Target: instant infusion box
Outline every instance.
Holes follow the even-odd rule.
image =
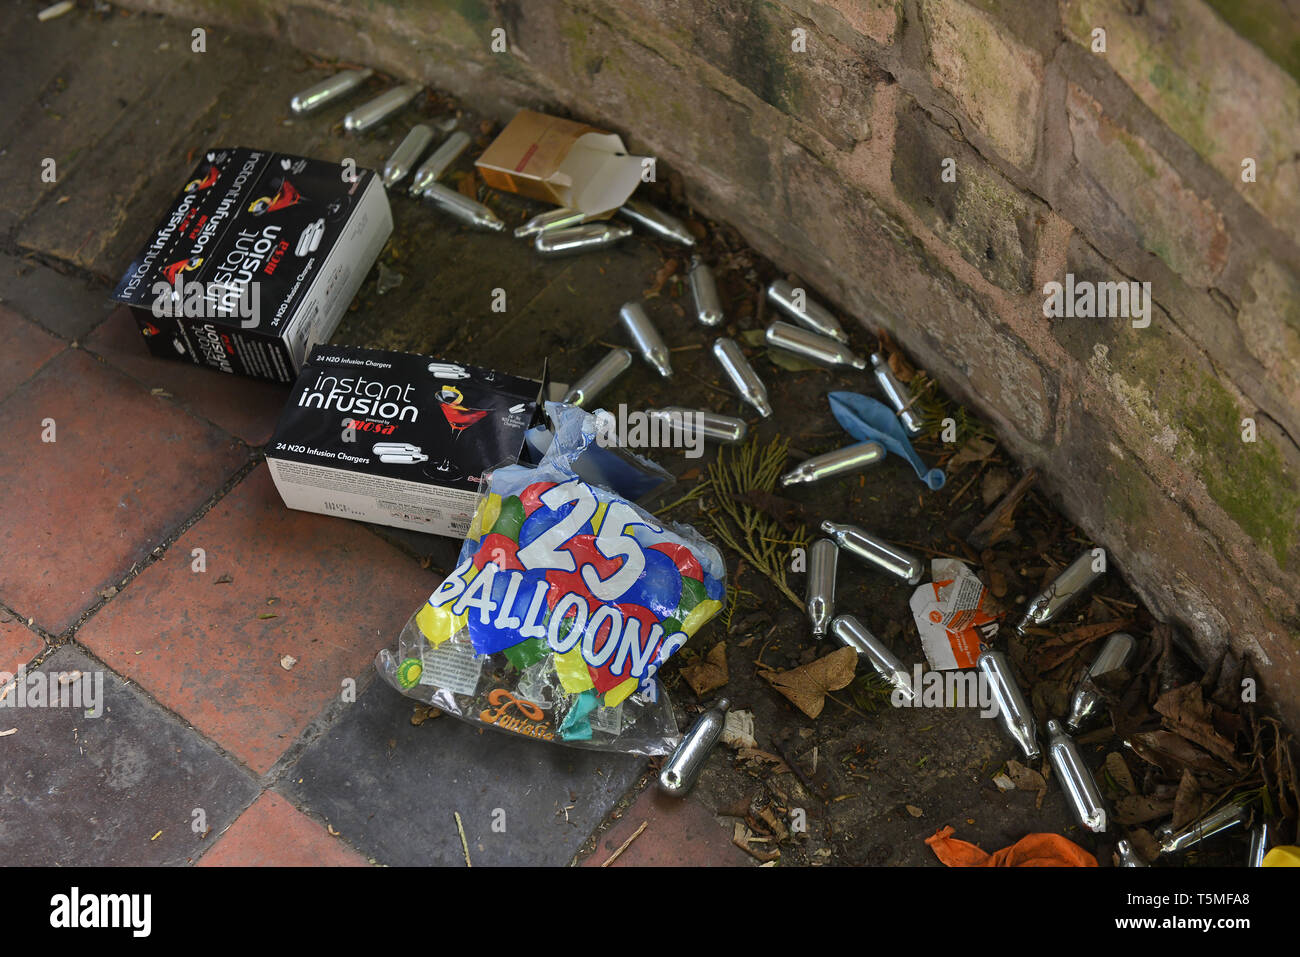
[[[219,370],[284,383],[293,382],[312,346],[329,339],[392,231],[392,218],[384,188],[373,171],[245,147],[208,150],[112,293],[113,299],[130,306],[151,353]]]
[[[526,432],[538,418],[545,377],[540,381],[419,355],[339,346],[318,346],[304,366],[264,454],[272,476],[287,507],[447,536],[464,537],[476,506],[483,472],[518,461]]]

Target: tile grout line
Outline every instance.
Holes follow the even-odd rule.
[[[80,654],[119,680],[126,691],[175,722],[220,757],[228,762],[256,788],[253,798],[239,809],[230,822],[198,856],[192,859],[191,864],[196,863],[209,852],[216,842],[261,796],[274,788],[284,776],[287,767],[272,781],[276,765],[265,774],[259,774],[236,755],[229,751],[218,741],[197,727],[182,715],[157,699],[151,691],[135,679],[116,670],[88,647],[74,640],[60,646],[48,648],[33,662],[38,667],[59,651],[68,648]],[[315,812],[301,806],[291,797],[279,791],[274,792],[310,818]],[[349,847],[369,861],[372,857],[350,843]],[[280,764],[290,752],[286,751],[276,763]],[[320,721],[319,715],[304,732]]]

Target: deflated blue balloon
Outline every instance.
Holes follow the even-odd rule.
[[[836,420],[851,436],[860,441],[877,441],[889,451],[904,458],[911,463],[918,476],[931,490],[939,490],[945,483],[945,474],[940,468],[928,469],[913,448],[903,427],[894,411],[879,401],[861,394],[845,391],[834,391],[828,397],[831,410]]]

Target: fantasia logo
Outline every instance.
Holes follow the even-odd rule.
[[[482,711],[479,716],[480,720],[488,724],[494,724],[506,730],[547,740],[554,740],[554,735],[545,720],[545,712],[533,702],[515,696],[503,688],[496,688],[488,696],[489,708]],[[510,714],[511,708],[518,708],[519,716]]]

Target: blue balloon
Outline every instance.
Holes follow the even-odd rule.
[[[568,503],[556,511],[542,504],[526,518],[521,528],[518,543],[521,548],[525,547],[570,513],[577,503]],[[591,535],[595,532],[589,521],[576,531],[573,535]]]
[[[662,620],[675,614],[681,600],[682,590],[682,578],[674,562],[664,553],[651,549],[644,549],[645,567],[641,575],[631,587],[614,601],[620,604],[636,604],[647,608]]]
[[[517,625],[497,627],[497,619],[514,617],[522,623],[528,611],[537,584],[546,582],[545,570],[528,570],[520,572],[497,572],[494,579],[491,594],[493,609],[486,624],[480,622],[480,610],[472,605],[468,610],[468,631],[475,650],[479,655],[492,654],[513,646],[521,641]],[[519,576],[520,581],[514,597],[512,606],[503,613],[501,605],[505,600],[511,579]],[[544,623],[546,616],[546,607],[544,599],[536,623]]]

